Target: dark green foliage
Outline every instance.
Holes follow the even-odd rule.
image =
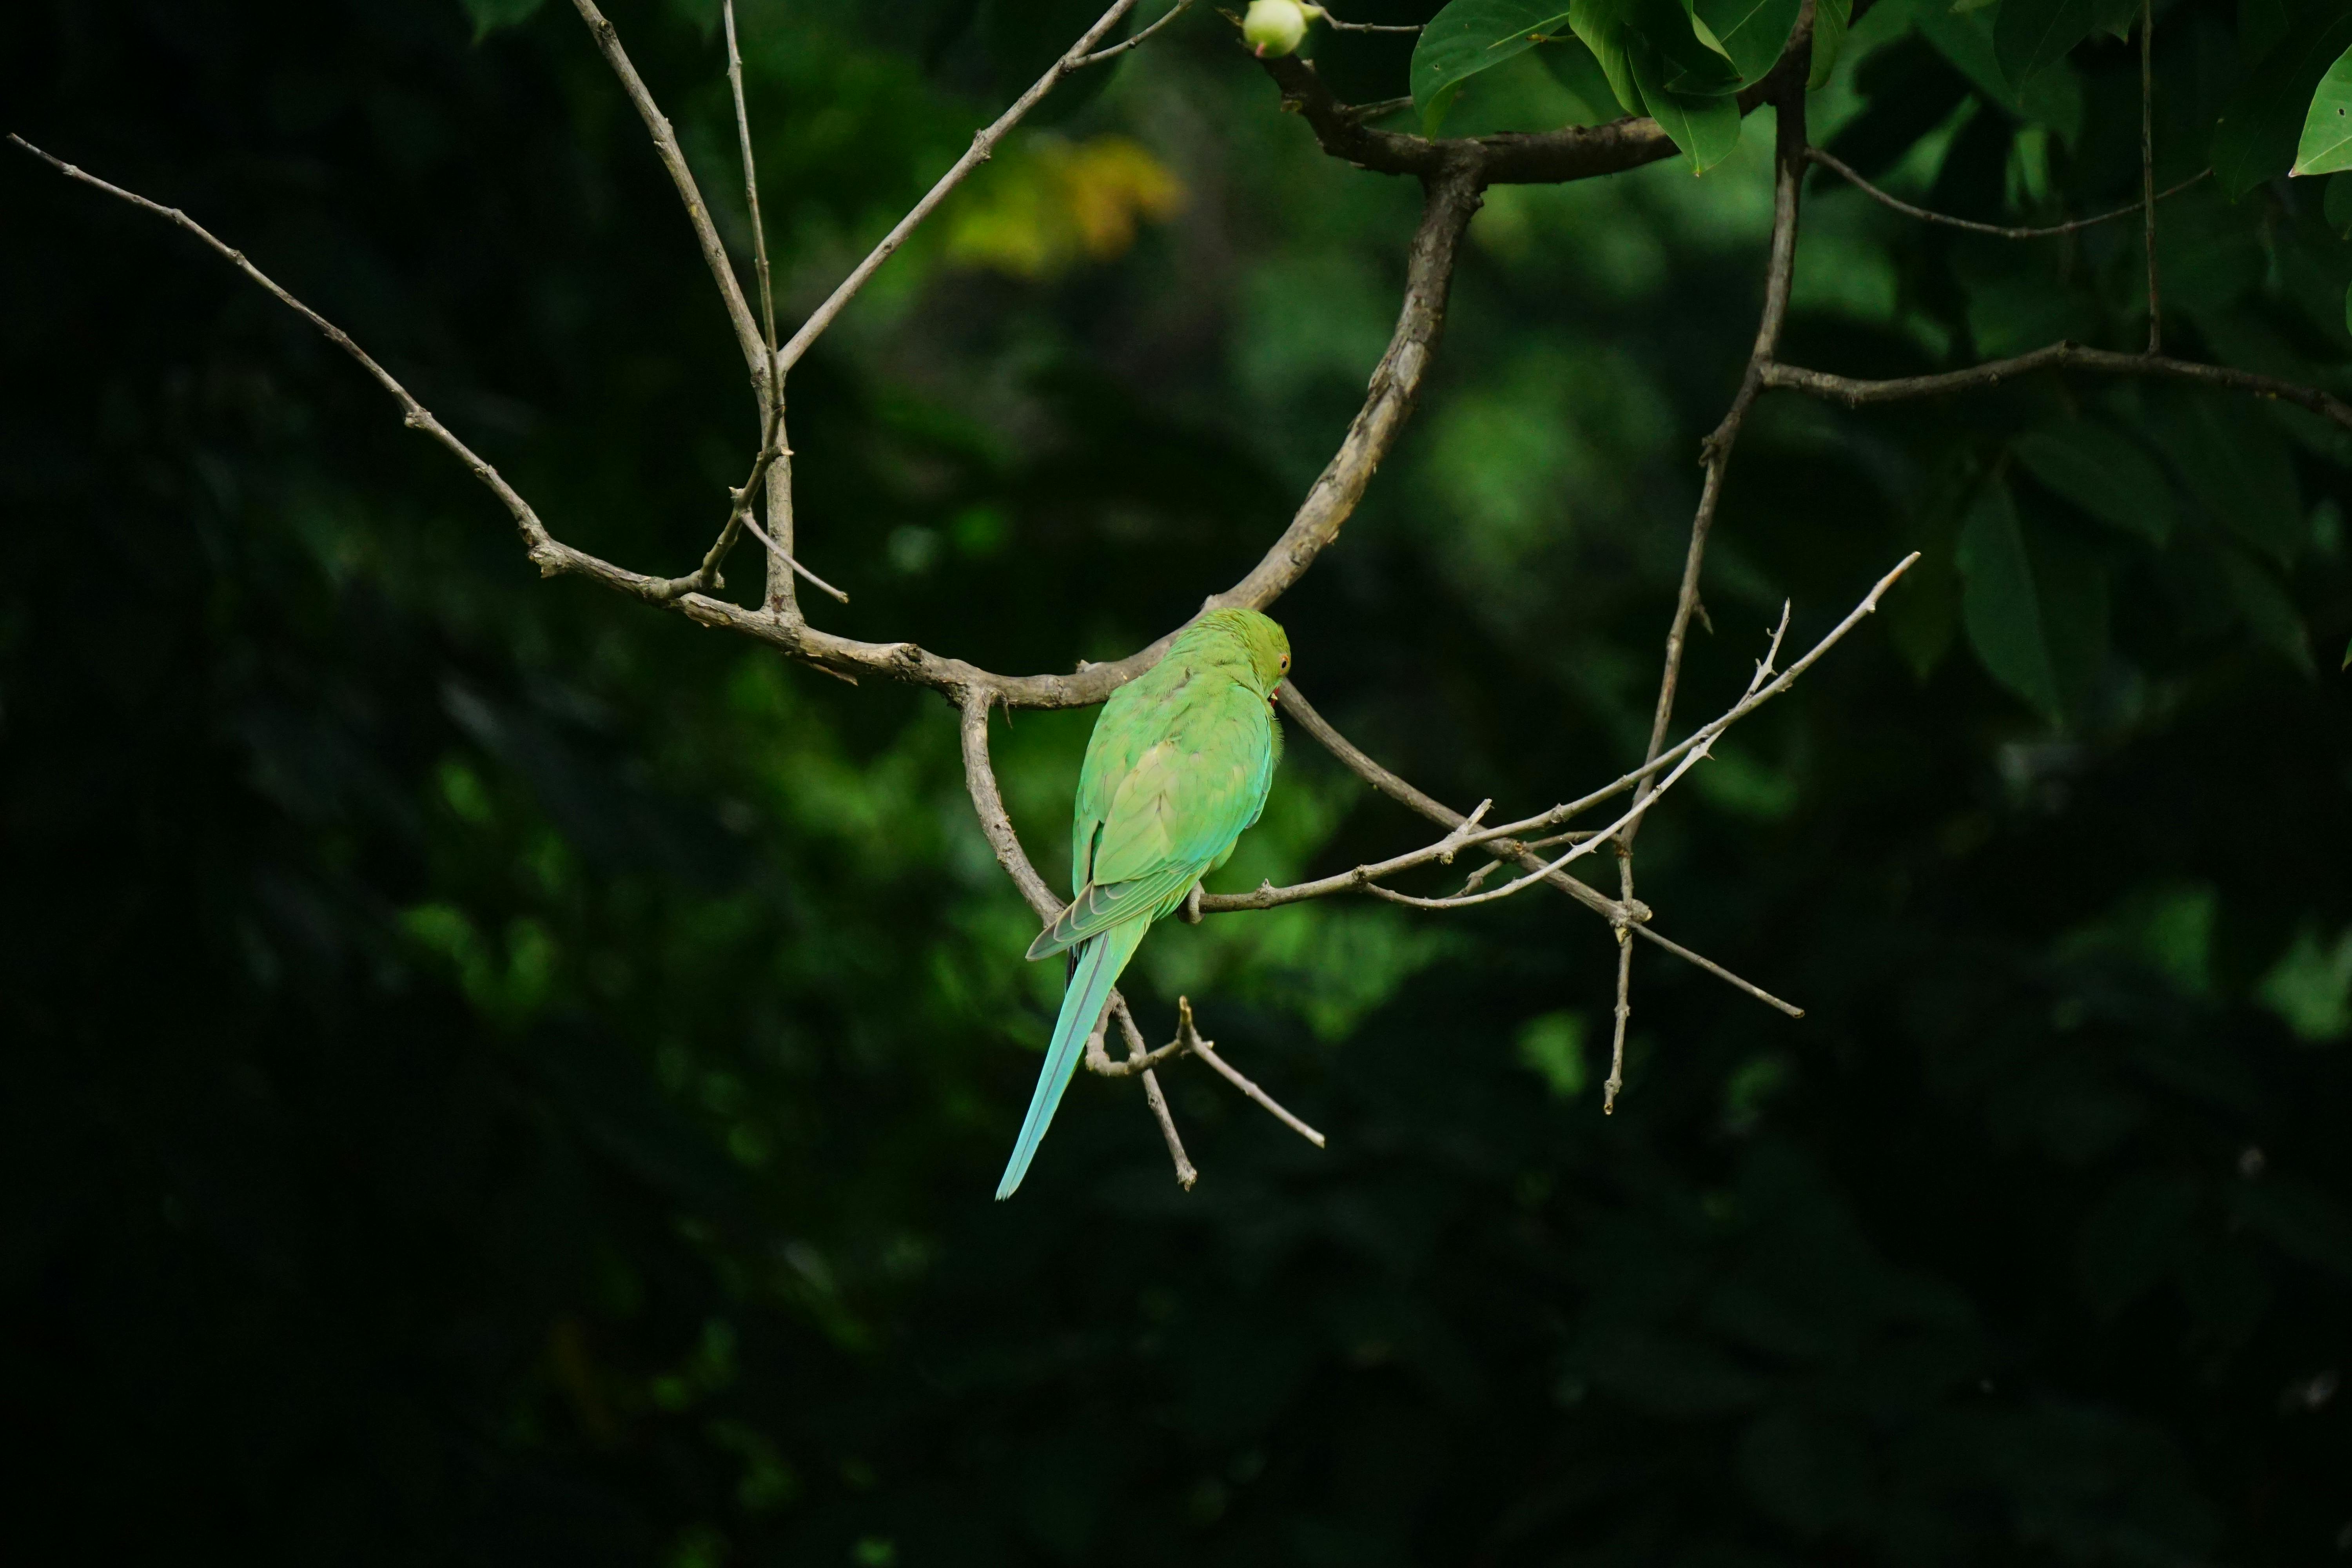
[[[2352,1537],[2352,708],[2334,652],[2352,628],[2343,435],[2281,405],[2083,377],[1854,413],[1769,395],[1733,463],[1680,717],[1727,705],[1786,598],[1804,646],[1906,550],[1925,557],[1874,622],[1719,749],[1644,828],[1640,884],[1664,930],[1809,1008],[1798,1023],[1639,948],[1627,1094],[1599,1115],[1615,949],[1600,923],[1550,894],[1445,919],[1338,902],[1156,932],[1131,990],[1160,1038],[1184,991],[1230,1058],[1332,1137],[1318,1154],[1189,1066],[1167,1080],[1202,1181],[1181,1194],[1134,1086],[1081,1079],[1017,1202],[988,1202],[1057,992],[963,804],[950,711],[933,697],[837,683],[575,581],[538,582],[496,506],[309,330],[169,227],[10,155],[0,163],[0,1017],[5,1104],[10,1538],[40,1562],[1263,1564],[2334,1563]],[[1119,258],[1024,280],[953,260],[954,205],[795,374],[803,543],[855,597],[822,623],[1029,670],[1126,652],[1255,560],[1345,428],[1393,316],[1414,192],[1320,156],[1208,6],[1196,6],[1055,128],[1135,136],[1188,182],[1191,205]],[[757,439],[739,363],[663,175],[568,5],[46,0],[10,16],[0,95],[32,141],[199,216],[364,342],[585,549],[664,571],[698,559]],[[1769,124],[1759,114],[1720,166],[1488,195],[1420,414],[1344,538],[1281,605],[1305,689],[1360,743],[1446,800],[1534,810],[1638,758],[1706,432],[1754,334]],[[744,4],[746,62],[785,300],[801,310],[992,115],[1024,55],[993,6]],[[2095,30],[2016,89],[1996,79],[2001,16],[1884,0],[1856,21],[1812,132],[1912,200],[2012,224],[2107,209],[2137,191],[2137,47]],[[1830,182],[1810,184],[1789,359],[1860,375],[1943,370],[2057,333],[2137,349],[2146,313],[2138,219],[2023,245],[1918,226]],[[2168,350],[2344,387],[2351,252],[2316,184],[2263,177],[2164,208]],[[2158,7],[2158,180],[2196,173],[2248,58],[2289,46],[2293,5]],[[1225,885],[1340,868],[1423,834],[1298,740]],[[610,8],[740,247],[732,129],[708,0],[615,0]],[[1089,714],[1019,714],[995,739],[1015,819],[1053,877]],[[1538,129],[1575,112],[1536,52],[1477,77],[1446,130]],[[1354,99],[1406,91],[1405,42],[1318,35],[1318,63]],[[1016,142],[967,194],[982,205],[1049,167],[1050,144]]]

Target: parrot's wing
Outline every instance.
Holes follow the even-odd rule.
[[[1081,891],[1094,878],[1092,858],[1104,823],[1110,815],[1118,786],[1129,776],[1144,752],[1168,731],[1171,684],[1181,689],[1182,672],[1171,673],[1158,667],[1111,695],[1090,736],[1074,805],[1072,891]]]
[[[1271,782],[1271,721],[1256,698],[1234,687],[1228,700],[1195,703],[1166,737],[1144,751],[1116,788],[1091,855],[1089,881],[1104,885],[1146,877],[1171,866],[1190,866],[1196,875],[1230,847],[1260,811]]]
[[[1148,924],[1164,908],[1181,899],[1202,872],[1198,866],[1170,866],[1145,877],[1110,884],[1089,884],[1034,942],[1026,956],[1034,962],[1076,946],[1110,927],[1132,920]]]

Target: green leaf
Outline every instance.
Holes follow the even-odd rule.
[[[1960,529],[1957,553],[1963,582],[1962,619],[1971,646],[1989,673],[2055,724],[2079,705],[2106,659],[2109,610],[2105,575],[2095,556],[2061,530],[2042,528],[2029,539],[2006,485],[1994,480],[1977,498]]]
[[[2143,0],[2094,0],[2095,31],[2103,31],[2119,40],[2126,40],[2143,17]]]
[[[1626,17],[1633,0],[1575,0],[1570,17],[1570,28],[1599,62],[1615,97],[1629,114],[1643,114],[1648,111],[1626,56]]]
[[[1662,68],[1662,85],[1675,93],[1687,96],[1709,96],[1733,93],[1740,84],[1740,72],[1720,46],[1712,46],[1700,35],[1701,25],[1680,0],[1632,0],[1625,13],[1627,29],[1653,46]]]
[[[2277,428],[2258,412],[2208,395],[2182,394],[2169,398],[2154,411],[2154,424],[2162,436],[2161,448],[2179,470],[2189,492],[2207,512],[2262,553],[2284,565],[2292,562],[2308,532],[2292,460]]]
[[[1695,16],[1714,33],[1738,70],[1743,84],[1758,79],[1769,71],[1785,49],[1802,0],[1696,0]]]
[[[2011,81],[1999,62],[1994,29],[1999,17],[1985,10],[1956,14],[1929,4],[1917,15],[1916,28],[1987,98],[2030,122],[2048,127],[2071,149],[2081,134],[2084,114],[2080,79],[2070,64],[2062,58],[2021,81]]]
[[[1574,94],[1596,120],[1607,120],[1621,112],[1640,112],[1639,109],[1624,110],[1607,74],[1591,49],[1571,33],[1540,47],[1536,56],[1558,81]]]
[[[1423,28],[1410,61],[1408,79],[1413,101],[1427,128],[1434,130],[1464,81],[1532,47],[1539,35],[1559,30],[1568,22],[1569,9],[1560,0],[1454,0]]]
[[[2340,235],[2352,235],[2352,173],[2328,180],[2324,201],[2323,212],[2325,222]]]
[[[1850,26],[1851,0],[1816,0],[1812,50],[1807,86],[1809,90],[1817,90],[1827,84],[1840,55]]]
[[[2352,43],[2352,10],[2321,7],[2296,18],[2283,39],[2260,58],[2226,104],[2216,124],[2210,158],[2217,177],[2233,200],[2289,170],[2296,161],[2299,129],[2329,67]]]
[[[2092,0],[2005,0],[1994,24],[1995,55],[2004,77],[2011,84],[2023,84],[2050,65],[2063,59],[2095,28],[2098,18]]]
[[[2289,594],[2270,569],[2235,550],[2221,551],[2222,574],[2238,608],[2242,623],[2259,643],[2282,655],[2290,664],[2305,673],[2314,673],[2315,666],[2304,617]]]
[[[1996,481],[1985,488],[1961,527],[1957,557],[1963,580],[1963,623],[1970,643],[1988,673],[2055,723],[2063,708],[2044,629],[2042,606],[2015,510],[2005,486]]]
[[[2326,174],[2352,169],[2352,47],[2347,47],[2322,78],[2310,104],[2291,174],[2301,175]]]
[[[518,25],[527,20],[540,9],[543,0],[460,0],[461,5],[475,25],[475,40],[478,42],[499,29]]]
[[[1696,175],[1722,162],[1738,144],[1741,118],[1736,100],[1727,95],[1682,93],[1664,85],[1665,68],[1659,53],[1643,35],[1633,34],[1627,39],[1627,58],[1648,110],[1679,148]]]
[[[2176,520],[2172,489],[2157,464],[2133,442],[2114,431],[2083,422],[2071,421],[2042,427],[2017,439],[2011,448],[2028,471],[2049,489],[2104,521],[2160,547]]]

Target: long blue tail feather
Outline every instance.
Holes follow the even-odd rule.
[[[1076,952],[1050,1045],[1016,1142],[994,1196],[1001,1202],[1019,1187],[1074,1073],[1087,1041],[1108,1001],[1109,994],[1150,923],[1139,920],[1118,925],[1087,941]]]

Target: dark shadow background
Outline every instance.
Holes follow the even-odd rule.
[[[9,153],[0,163],[0,783],[6,805],[0,900],[10,1534],[54,1562],[1118,1563],[2305,1563],[2352,1552],[2351,731],[2336,652],[2352,628],[2341,440],[2270,412],[2057,384],[1872,416],[1768,403],[1738,464],[1684,716],[1727,702],[1784,595],[1808,641],[1915,544],[1919,580],[1651,822],[1641,870],[1663,928],[1809,1008],[1799,1024],[1640,949],[1628,1095],[1602,1119],[1611,941],[1566,900],[1529,897],[1450,924],[1338,907],[1158,936],[1134,991],[1159,1029],[1185,988],[1233,1058],[1332,1136],[1318,1154],[1192,1069],[1171,1084],[1202,1181],[1181,1194],[1131,1085],[1080,1082],[1018,1202],[989,1204],[1055,994],[961,801],[950,711],[934,697],[842,685],[575,582],[537,583],[498,509],[309,330],[179,234]],[[1412,191],[1322,159],[1206,12],[1139,53],[991,177],[1046,205],[958,207],[794,380],[806,551],[855,597],[823,624],[1033,669],[1134,647],[1254,559],[1338,436],[1391,314]],[[443,4],[37,0],[0,27],[7,126],[201,219],[359,338],[583,546],[645,569],[683,570],[703,549],[757,437],[724,324],[644,135],[566,7]],[[1701,182],[1663,164],[1614,191],[1499,195],[1475,229],[1440,376],[1361,519],[1282,607],[1307,690],[1355,738],[1445,799],[1532,810],[1637,758],[1695,479],[1688,458],[1733,386],[1758,298],[1760,123],[1740,163]],[[780,268],[792,320],[952,153],[1066,10],[756,5],[743,17]],[[1837,194],[1818,202],[1790,357],[1871,371],[1963,362],[2065,300],[2092,341],[2135,342],[2134,237],[2021,255],[1908,230]],[[1990,101],[1893,15],[1818,103],[1850,151],[1959,211],[2083,210],[2131,190],[2135,60],[2103,40],[2076,56],[2085,127],[2069,142]],[[2342,381],[2344,243],[2287,184],[2182,209],[2179,349]],[[2178,468],[2179,520],[2161,546],[2104,528],[2009,461],[2010,438],[2054,415],[2110,417]],[[1189,195],[1117,258],[1005,262],[983,219],[1051,235],[1057,151],[1133,135]],[[2001,613],[1955,571],[1961,517],[2005,484],[2047,578],[2063,707],[2040,715],[2004,687]],[[616,0],[613,15],[742,239],[711,8]],[[1423,831],[1295,744],[1247,879],[1393,851]],[[998,738],[1015,814],[1053,876],[1087,716],[1020,715]],[[2285,480],[2284,548],[2249,554],[2186,438],[2165,422],[2210,417]],[[2235,11],[2183,3],[2158,35],[2183,125],[2225,89]],[[1347,40],[1323,55],[1349,95],[1401,91],[1402,45]],[[1564,92],[1531,65],[1465,117]]]

